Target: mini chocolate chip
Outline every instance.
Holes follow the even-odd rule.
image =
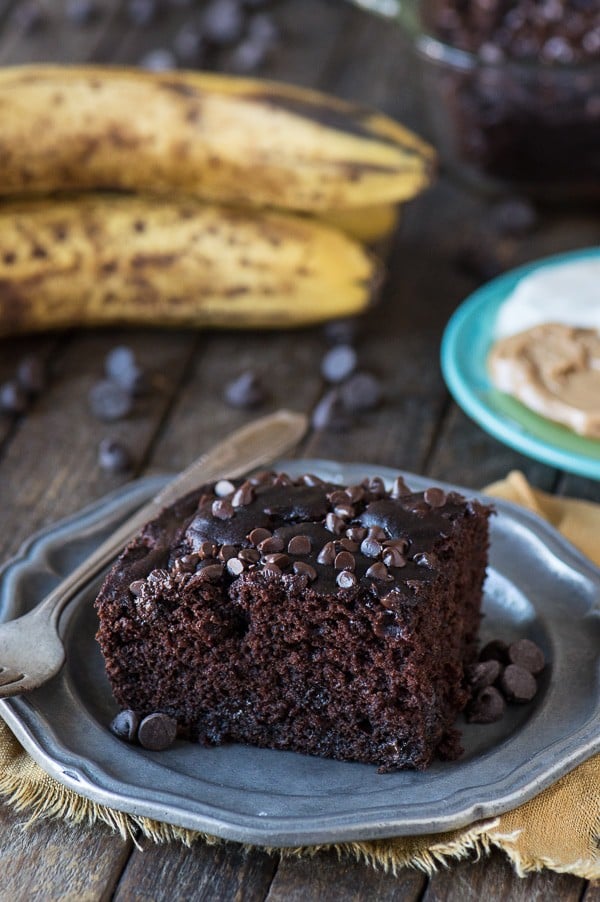
[[[200,560],[200,556],[196,553],[190,553],[192,554],[185,555],[175,561],[175,564],[181,572],[194,572],[195,569]]]
[[[400,568],[405,567],[407,562],[405,557],[396,547],[388,547],[383,550],[382,560],[386,566]]]
[[[259,546],[262,541],[271,537],[272,533],[268,530],[264,528],[258,527],[250,532],[247,536],[248,541],[250,541],[252,545]]]
[[[368,535],[368,530],[364,527],[351,527],[346,530],[346,535],[351,541],[359,543]]]
[[[90,390],[88,398],[91,411],[96,418],[105,421],[114,421],[125,417],[132,411],[132,402],[130,394],[117,383],[111,380],[106,379],[97,382]]]
[[[337,576],[336,580],[337,584],[340,588],[350,588],[357,584],[357,578],[355,574],[351,571],[347,570],[342,570]]]
[[[34,355],[28,355],[19,362],[17,369],[17,382],[26,393],[31,396],[39,394],[45,386],[45,369],[40,359]]]
[[[296,535],[290,539],[287,548],[288,553],[294,555],[307,555],[310,553],[312,545],[310,537],[306,535]]]
[[[335,543],[342,549],[346,551],[354,554],[358,551],[361,544],[348,538],[342,538]]]
[[[345,488],[344,492],[351,503],[354,504],[364,499],[365,491],[363,487],[359,485],[355,485],[353,486],[349,486]]]
[[[275,553],[264,555],[264,562],[268,564],[275,564],[281,571],[285,570],[291,566],[291,561],[288,555],[281,552]]]
[[[383,528],[379,526],[375,525],[368,528],[368,537],[377,541],[382,541],[387,538],[387,534]]]
[[[402,476],[398,476],[394,480],[390,494],[391,498],[396,500],[406,495],[411,494],[411,490],[407,485]]]
[[[226,499],[219,499],[214,501],[211,508],[213,516],[223,520],[230,519],[234,514],[234,508],[230,501]]]
[[[514,664],[510,664],[504,670],[500,678],[499,684],[501,689],[508,701],[519,703],[525,703],[531,701],[537,692],[537,684],[535,678],[529,671],[524,668]]]
[[[522,667],[534,675],[538,674],[545,668],[545,657],[540,647],[533,642],[527,639],[521,639],[511,644],[508,648],[507,656],[510,663]]]
[[[382,543],[385,548],[395,548],[403,554],[408,550],[410,542],[406,538],[402,537],[396,537],[398,538],[386,539]]]
[[[138,741],[145,749],[156,751],[160,751],[165,749],[172,745],[176,738],[177,732],[177,723],[175,719],[163,713],[155,713],[144,717],[139,726],[138,731]]]
[[[334,560],[334,566],[336,570],[343,570],[354,571],[355,567],[355,560],[352,554],[347,551],[339,551]]]
[[[313,410],[311,419],[313,428],[319,431],[323,430],[334,431],[344,431],[351,426],[352,420],[342,399],[339,388],[334,388],[324,393]]]
[[[262,555],[265,555],[280,552],[285,548],[285,541],[279,536],[273,535],[266,538],[259,542],[258,546],[257,546]]]
[[[279,473],[276,477],[273,483],[274,486],[279,486],[288,487],[294,484],[293,480],[285,473]]]
[[[129,591],[136,597],[140,597],[143,593],[146,586],[146,582],[142,579],[138,579],[130,583],[129,587]]]
[[[424,491],[424,500],[433,508],[437,508],[442,506],[446,503],[447,497],[445,491],[438,487],[430,487]]]
[[[432,552],[422,552],[417,554],[413,558],[413,562],[419,566],[427,567],[429,569],[434,569],[437,563],[437,560],[435,556]]]
[[[216,543],[209,541],[203,541],[197,550],[198,555],[200,560],[203,560],[207,558],[212,558],[216,557],[217,551],[217,547]]]
[[[255,408],[263,404],[266,400],[267,394],[257,374],[251,371],[246,371],[226,385],[224,396],[227,403],[234,408],[247,409]]]
[[[481,690],[467,708],[466,714],[466,718],[469,723],[489,724],[497,721],[501,719],[505,710],[505,703],[499,691],[494,686],[487,686]]]
[[[223,571],[223,565],[220,563],[208,563],[196,572],[194,579],[198,579],[201,581],[216,582],[222,577]]]
[[[333,506],[340,503],[344,504],[348,503],[348,496],[345,490],[339,490],[339,489],[327,494],[327,498]]]
[[[231,500],[234,508],[241,507],[249,504],[254,500],[255,496],[254,488],[250,482],[246,481],[236,490]]]
[[[353,412],[358,411],[367,411],[375,409],[381,402],[383,395],[382,387],[379,379],[371,373],[361,371],[353,374],[340,387],[341,398],[346,410]]]
[[[214,489],[214,493],[220,498],[222,498],[232,494],[235,492],[235,485],[229,480],[225,479],[221,479],[215,484]]]
[[[490,686],[496,682],[502,670],[502,665],[494,659],[491,659],[486,661],[480,662],[470,665],[466,668],[466,677],[469,684],[474,691]]]
[[[317,576],[316,570],[309,564],[305,562],[299,561],[295,561],[293,565],[293,569],[296,574],[301,575],[305,575],[311,582],[316,580]]]
[[[339,344],[330,349],[323,358],[321,364],[321,373],[328,382],[335,383],[341,382],[348,378],[356,368],[357,360],[357,355],[355,349],[349,345]]]
[[[336,504],[333,511],[336,516],[342,518],[346,519],[350,519],[354,518],[355,514],[355,509],[350,503],[346,502],[344,503]]]
[[[383,547],[378,541],[368,536],[362,542],[360,546],[361,552],[366,556],[372,558],[377,558],[382,553]]]
[[[336,551],[335,546],[333,542],[327,542],[323,547],[319,553],[317,560],[320,564],[327,565],[333,565],[336,555]]]
[[[0,411],[9,414],[22,414],[27,408],[28,401],[25,393],[21,386],[15,381],[6,381],[0,388]]]
[[[238,556],[241,560],[250,564],[257,563],[260,559],[260,553],[254,548],[243,548],[238,552]]]
[[[282,572],[276,564],[272,563],[265,563],[261,571],[268,576],[273,577],[280,576]]]
[[[226,567],[229,573],[234,576],[238,576],[244,571],[245,567],[243,560],[238,557],[233,557],[227,560]]]
[[[341,535],[345,531],[346,523],[334,513],[331,512],[326,515],[325,522],[325,527],[335,535]]]
[[[110,725],[111,732],[120,739],[124,740],[131,743],[135,742],[140,722],[139,716],[133,710],[127,709],[118,713],[112,721]]]
[[[386,494],[385,484],[382,478],[378,476],[374,476],[368,480],[368,490],[374,495],[381,497]]]
[[[225,563],[230,559],[237,555],[237,549],[234,545],[224,544],[220,548],[217,556],[219,560]]]
[[[387,567],[381,562],[376,562],[367,569],[366,575],[371,578],[380,581],[390,581],[392,578],[388,571]]]
[[[479,661],[496,660],[503,664],[509,663],[507,654],[508,650],[508,644],[502,640],[494,639],[486,644],[481,650],[478,657]]]
[[[108,437],[103,439],[99,444],[98,453],[98,464],[105,471],[114,473],[125,472],[132,468],[132,460],[131,455],[127,447],[117,439]]]

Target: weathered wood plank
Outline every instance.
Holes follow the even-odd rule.
[[[600,882],[594,880],[594,883],[588,883],[580,902],[600,902]]]
[[[387,902],[393,900],[404,902],[415,902],[420,899],[428,879],[422,873],[409,869],[402,870],[396,875],[378,870],[345,856],[339,857],[334,852],[321,852],[310,858],[286,858],[282,860],[269,890],[266,902],[303,902],[307,900],[356,902],[367,900],[371,902]]]
[[[26,815],[14,812],[0,804],[0,853],[2,861],[2,874],[0,882],[0,902],[53,902],[58,899],[64,902],[106,902],[110,899],[119,874],[129,856],[132,844],[111,833],[107,827],[99,825],[92,830],[87,826],[71,826],[57,820],[41,821],[25,827]]]
[[[426,891],[421,902],[480,902],[483,898],[487,902],[579,902],[586,881],[564,874],[560,874],[547,870],[521,878],[516,875],[508,859],[500,851],[476,861],[468,860],[439,871],[431,877]]]
[[[208,845],[198,842],[189,849],[178,843],[158,845],[145,841],[141,849],[134,850],[121,877],[114,896],[115,902],[141,902],[146,899],[155,902],[183,902],[192,899],[196,902],[203,900],[229,900],[239,902],[261,902],[266,896],[277,866],[277,857],[258,850],[244,851],[243,847],[233,844]]]

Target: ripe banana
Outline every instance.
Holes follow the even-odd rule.
[[[317,217],[323,222],[341,230],[354,239],[367,244],[375,244],[390,236],[397,227],[400,220],[400,210],[398,205],[384,204],[366,207],[350,208],[324,211]]]
[[[271,212],[235,211],[189,199],[168,201],[144,196],[86,195],[71,198],[9,202],[0,205],[0,335],[74,326],[125,324],[164,326],[275,327],[299,326],[362,312],[369,303],[380,272],[379,264],[361,245],[341,233],[311,219]]]
[[[156,192],[171,196],[177,192],[227,204],[285,208],[308,213],[395,203],[411,198],[430,182],[434,161],[434,151],[416,136],[386,116],[307,89],[270,82],[213,74],[186,72],[154,73],[123,69],[31,65],[0,69],[0,109],[3,115],[0,136],[1,196],[70,190],[113,189]]]

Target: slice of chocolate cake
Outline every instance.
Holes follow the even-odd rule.
[[[107,576],[96,603],[100,621],[98,637],[118,704],[143,716],[160,711],[177,719],[181,736],[210,745],[231,741],[377,765],[384,771],[405,767],[424,768],[436,753],[454,758],[460,750],[453,721],[468,699],[462,671],[475,650],[487,556],[489,508],[437,487],[413,494],[399,477],[389,492],[378,477],[353,486],[333,485],[309,474],[293,480],[282,474],[262,473],[242,483],[222,481],[191,494],[163,512],[130,543]]]

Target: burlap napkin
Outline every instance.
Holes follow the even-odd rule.
[[[394,871],[405,865],[413,865],[431,872],[438,864],[476,852],[487,852],[493,845],[502,848],[510,858],[519,874],[545,867],[590,879],[600,878],[600,759],[598,755],[580,766],[535,798],[507,814],[450,833],[338,845],[339,850]],[[179,840],[187,844],[199,839],[216,843],[214,838],[148,819],[128,815],[91,802],[58,783],[38,767],[22,748],[5,724],[0,719],[0,795],[15,808],[30,812],[30,822],[40,817],[57,816],[72,822],[105,823],[124,836],[142,834],[158,842]],[[521,473],[512,472],[506,479],[487,488],[487,493],[521,504],[547,519],[595,562],[600,564],[600,506],[577,500],[552,497],[531,488]],[[315,848],[286,849],[284,854],[311,854]]]

